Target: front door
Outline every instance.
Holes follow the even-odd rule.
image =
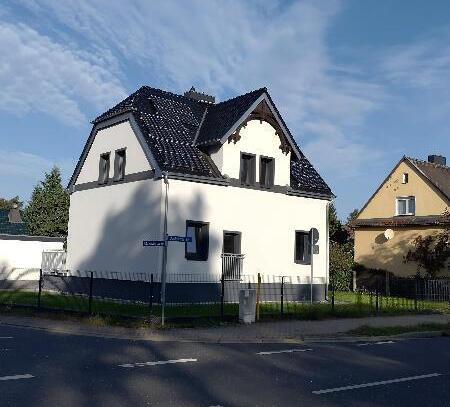
[[[228,232],[224,231],[223,240],[223,253],[230,254],[241,254],[241,233],[239,232]]]
[[[230,232],[224,231],[223,240],[222,268],[223,277],[228,280],[240,280],[242,269],[241,241],[241,232]]]

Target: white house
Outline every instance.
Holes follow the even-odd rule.
[[[167,271],[169,282],[218,281],[223,271],[228,278],[263,275],[263,282],[269,283],[277,276],[288,276],[291,283],[308,289],[311,279],[311,258],[307,234],[313,226],[319,230],[318,253],[314,255],[313,283],[317,286],[317,293],[322,293],[328,278],[328,243],[327,210],[333,193],[300,150],[265,87],[220,103],[215,103],[213,97],[192,90],[180,95],[145,86],[93,121],[93,127],[69,184],[70,196],[70,211],[67,264],[70,270],[110,271],[160,276],[163,247],[145,247],[142,241],[163,240],[166,197],[167,201],[167,234],[192,237],[192,243],[168,242]]]
[[[5,288],[16,288],[20,287],[29,288],[36,288],[36,282],[39,278],[39,270],[41,266],[42,251],[63,250],[64,238],[41,236],[34,236],[30,235],[26,224],[22,219],[21,214],[18,208],[14,208],[10,210],[0,210],[0,289]]]

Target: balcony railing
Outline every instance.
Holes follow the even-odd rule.
[[[243,264],[244,254],[222,253],[221,258],[222,256],[222,273],[224,280],[240,280],[243,273]]]

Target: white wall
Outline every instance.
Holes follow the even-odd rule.
[[[115,150],[126,147],[126,165],[125,174],[131,174],[139,172],[146,171],[151,169],[150,165],[132,128],[129,122],[127,121],[98,131],[76,181],[76,185],[88,182],[97,181],[99,177],[99,163],[100,155],[104,153],[110,152],[110,178],[114,177],[114,158]]]
[[[0,279],[7,278],[17,280],[39,280],[39,270],[41,266],[42,252],[50,250],[59,250],[63,249],[63,242],[50,242],[31,240],[6,240],[0,239]]]
[[[185,235],[185,220],[210,222],[210,246],[208,262],[185,260],[184,243],[169,243],[168,256],[168,273],[208,273],[219,277],[221,270],[221,259],[223,231],[238,231],[242,233],[241,251],[245,254],[244,267],[244,274],[262,274],[279,276],[284,275],[300,277],[303,283],[309,281],[310,266],[294,263],[295,230],[307,231],[314,226],[319,230],[319,254],[314,256],[315,277],[327,278],[326,235],[326,209],[327,201],[309,198],[290,196],[278,193],[235,187],[228,187],[174,180],[170,180],[169,205],[169,234]]]
[[[232,178],[239,178],[241,152],[246,153],[251,153],[257,155],[256,164],[256,181],[259,182],[259,156],[273,157],[275,160],[275,175],[274,184],[283,186],[290,184],[290,153],[284,154],[279,147],[281,143],[279,137],[275,134],[275,130],[271,125],[266,122],[257,120],[252,120],[248,122],[246,127],[241,129],[240,133],[241,139],[236,143],[226,141],[220,149],[215,153],[211,154],[211,157],[221,172]]]
[[[70,197],[69,225],[68,229],[67,268],[73,271],[77,270],[114,271],[144,273],[154,272],[158,269],[160,249],[142,247],[142,240],[161,239],[161,193],[162,181],[150,179],[140,181],[116,184],[72,193]]]

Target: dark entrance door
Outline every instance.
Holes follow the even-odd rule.
[[[239,232],[224,232],[223,241],[223,253],[236,254],[241,254],[241,233]]]
[[[229,280],[240,280],[242,272],[242,264],[243,256],[241,253],[241,232],[230,232],[224,231],[223,240],[222,268],[223,278]]]

